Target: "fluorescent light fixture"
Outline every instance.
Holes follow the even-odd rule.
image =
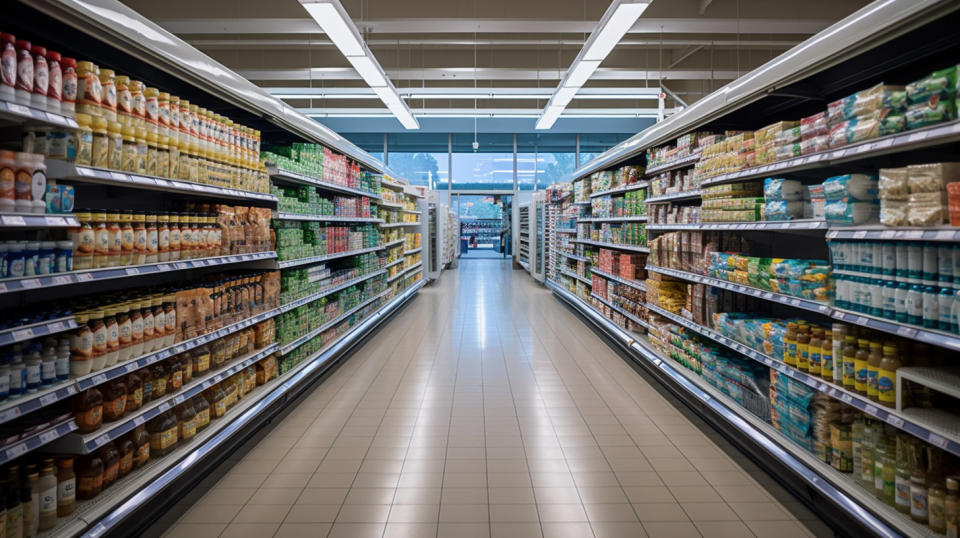
[[[376,95],[381,99],[384,104],[389,105],[393,104],[398,105],[402,103],[401,99],[393,89],[394,88],[386,87],[377,87],[373,88]]]
[[[347,59],[368,85],[374,88],[383,87],[387,86],[386,78],[381,70],[374,60],[367,56],[358,56],[352,57],[348,56]]]
[[[280,94],[271,94],[278,99],[339,99],[343,100],[364,99],[376,99],[379,97],[375,94],[339,94],[317,93],[284,93]]]
[[[569,90],[573,89],[574,93],[586,83],[606,57],[641,15],[652,0],[613,0],[568,71],[550,100],[535,128],[539,130],[549,129],[560,116],[564,107],[570,102]],[[553,107],[559,107],[559,111],[551,112]]]
[[[585,60],[596,60],[601,61],[606,58],[615,46],[632,27],[649,5],[649,3],[625,3],[617,6],[612,17],[595,34],[595,38],[586,49],[583,58]]]
[[[563,87],[579,89],[592,75],[599,66],[601,62],[600,60],[583,60],[574,64],[568,72],[563,83]]]
[[[365,54],[363,45],[358,35],[353,30],[352,24],[347,23],[348,18],[345,12],[341,13],[338,9],[343,7],[329,2],[319,1],[301,0],[301,4],[327,35],[338,49],[346,56],[360,56]]]

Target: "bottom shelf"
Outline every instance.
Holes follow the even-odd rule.
[[[918,525],[878,499],[854,482],[851,476],[839,472],[782,436],[775,428],[708,384],[704,379],[671,359],[663,358],[644,337],[624,330],[602,315],[597,310],[556,283],[548,282],[548,286],[559,298],[578,310],[596,326],[630,352],[631,358],[653,373],[678,395],[708,409],[725,421],[725,426],[733,430],[791,471],[811,491],[830,502],[871,535],[880,536],[937,536],[925,526]]]
[[[71,536],[81,534],[91,537],[101,536],[109,532],[120,531],[117,527],[139,510],[145,507],[175,481],[189,476],[193,467],[212,454],[228,439],[249,425],[269,406],[282,401],[292,390],[310,377],[323,371],[361,338],[412,297],[425,284],[421,281],[405,290],[385,305],[329,344],[282,375],[256,388],[242,399],[222,418],[214,421],[186,445],[180,447],[173,454],[150,461],[142,468],[118,482],[109,490],[88,501],[78,501],[73,518],[65,518],[54,528],[39,536]]]

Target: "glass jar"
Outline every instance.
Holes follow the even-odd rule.
[[[170,261],[170,234],[169,215],[165,213],[161,213],[156,216],[157,220],[158,240],[158,261],[162,263],[165,262]]]
[[[94,352],[93,347],[93,332],[88,322],[88,318],[86,312],[75,312],[74,318],[78,326],[70,335],[70,371],[73,376],[82,376],[90,373],[92,369],[92,361]]]
[[[157,154],[157,168],[156,175],[159,177],[170,177],[170,154],[168,142],[168,137],[163,135],[158,137]]]
[[[91,218],[95,236],[93,263],[93,268],[101,268],[108,267],[109,257],[109,230],[107,226],[106,213],[97,211],[91,214]]]
[[[110,141],[108,136],[107,127],[108,123],[106,119],[102,117],[93,117],[91,124],[92,129],[91,154],[91,165],[100,168],[109,168],[110,160],[109,161]]]
[[[87,210],[83,210],[74,214],[79,222],[79,227],[74,235],[73,254],[73,266],[75,270],[87,270],[94,268],[94,255],[96,236],[93,226],[93,221],[91,213]]]
[[[119,265],[133,265],[135,248],[134,241],[133,215],[132,211],[126,210],[119,214],[119,223],[121,231],[121,246],[120,261]]]
[[[97,454],[81,457],[77,460],[76,471],[77,488],[76,489],[76,498],[82,500],[88,500],[94,498],[102,491],[104,467],[101,459]]]
[[[177,261],[181,259],[181,231],[179,214],[175,213],[170,213],[166,216],[168,217],[169,234],[168,243],[169,257],[170,261]]]
[[[124,125],[121,131],[122,135],[122,159],[120,169],[125,172],[138,173],[137,165],[138,159],[138,147],[136,139],[136,129],[131,125]]]
[[[132,126],[132,99],[129,87],[129,77],[120,75],[115,77],[115,84],[117,95],[117,121],[123,127],[128,126]]]
[[[134,445],[132,440],[127,436],[117,442],[117,449],[119,453],[119,469],[118,478],[124,478],[133,468]]]
[[[144,214],[136,211],[132,216],[133,221],[134,239],[134,253],[133,264],[138,265],[145,264],[148,253],[146,219]]]
[[[134,469],[138,469],[147,463],[150,457],[150,435],[144,426],[139,426],[132,432],[131,439],[133,443],[134,449],[133,465]]]
[[[66,517],[73,513],[75,509],[76,489],[76,477],[74,471],[74,456],[57,458],[57,517]]]
[[[146,134],[147,149],[146,160],[146,174],[150,176],[157,176],[159,155],[158,152],[158,136],[156,133],[148,131]]]
[[[150,451],[151,457],[163,457],[176,449],[178,442],[178,434],[179,426],[178,421],[172,412],[167,412],[148,423],[147,430],[150,435]]]
[[[88,166],[92,163],[93,146],[92,116],[84,113],[78,113],[76,116],[76,121],[78,125],[76,155],[75,160],[76,164]]]
[[[71,399],[71,406],[74,417],[78,427],[77,432],[81,434],[91,433],[100,428],[103,420],[103,398],[101,392],[95,388],[91,388],[78,394]]]
[[[159,258],[159,234],[157,220],[157,216],[154,214],[147,214],[145,217],[145,224],[147,236],[147,242],[146,263],[157,263]]]
[[[118,122],[110,122],[108,125],[108,136],[109,140],[108,149],[108,168],[115,170],[123,170],[123,126]]]
[[[113,443],[108,443],[97,452],[103,463],[103,475],[102,490],[109,488],[117,479],[119,474],[120,455]]]
[[[131,125],[135,128],[145,128],[146,105],[143,93],[144,86],[142,82],[134,80],[130,80],[128,86],[131,96],[131,116],[132,120]]]
[[[116,315],[117,311],[114,307],[108,306],[103,309],[106,334],[107,349],[105,354],[104,363],[104,367],[110,367],[116,364],[119,356],[119,327]]]
[[[137,358],[144,354],[143,326],[144,322],[139,300],[132,300],[127,303],[129,308],[131,324],[131,359]]]
[[[115,73],[112,69],[101,68],[99,71],[99,79],[101,87],[101,113],[105,121],[112,122],[117,121],[117,92],[115,84]]]
[[[130,413],[135,412],[141,408],[143,404],[143,390],[141,377],[136,370],[126,376],[125,383],[127,390],[127,397],[125,410]]]
[[[107,223],[109,243],[108,248],[108,258],[107,262],[108,266],[113,267],[124,265],[125,261],[123,254],[123,232],[121,224],[121,213],[109,213],[107,216]]]
[[[128,395],[126,383],[120,377],[109,382],[103,386],[103,420],[106,422],[114,422],[122,419],[125,413]]]
[[[77,114],[85,114],[92,117],[102,115],[101,103],[102,99],[102,86],[98,74],[98,67],[90,61],[81,61],[76,63],[77,87],[76,110]]]
[[[148,130],[144,127],[139,127],[135,129],[135,137],[137,150],[136,173],[141,174],[146,174],[147,172],[148,146],[147,139]]]
[[[180,149],[178,137],[179,132],[171,128],[171,136],[168,137],[168,156],[169,160],[167,177],[174,179],[180,178]]]

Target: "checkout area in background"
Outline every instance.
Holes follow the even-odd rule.
[[[460,220],[460,258],[505,258],[511,256],[510,227],[510,212],[509,207],[513,196],[461,194],[457,195]]]

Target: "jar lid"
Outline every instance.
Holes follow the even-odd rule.
[[[91,218],[96,221],[100,221],[101,222],[106,221],[106,213],[101,211],[96,211],[91,214]]]
[[[89,61],[78,61],[77,64],[77,69],[84,71],[95,71],[96,65]]]
[[[105,131],[107,129],[108,123],[107,119],[103,117],[92,117],[92,125],[93,129],[97,130],[101,130]]]
[[[102,68],[99,73],[101,81],[105,81],[115,77],[115,71],[111,69]]]
[[[85,126],[89,127],[92,122],[92,117],[88,114],[81,113],[77,113],[75,118],[78,125],[82,127]]]
[[[31,54],[37,56],[41,56],[45,57],[47,52],[45,47],[38,45],[34,45],[30,48]]]

